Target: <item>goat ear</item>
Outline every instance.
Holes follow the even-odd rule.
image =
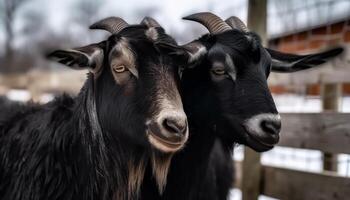
[[[100,44],[93,44],[86,46],[68,50],[57,50],[47,55],[48,58],[55,61],[65,65],[71,68],[80,70],[83,69],[88,69],[94,73],[95,72],[99,71],[102,66],[103,62],[104,55],[102,43],[98,43]]]
[[[189,55],[186,49],[181,46],[179,46],[167,43],[157,43],[156,45],[157,47],[160,51],[165,53],[171,56],[177,57],[180,61],[187,64],[189,57]]]
[[[145,25],[149,28],[154,27],[160,27],[160,28],[162,27],[154,18],[147,16],[141,21],[141,24]]]
[[[304,55],[300,55],[290,54],[284,53],[266,48],[266,49],[269,53],[271,55],[272,63],[271,71],[275,72],[284,73],[290,73],[307,69],[315,67],[322,64],[326,62],[330,59],[338,55],[343,52],[343,48],[340,47],[332,49],[319,53]]]
[[[164,52],[168,53],[168,54],[173,56],[177,56],[189,67],[193,67],[195,63],[201,59],[207,51],[206,47],[199,42],[195,41],[182,46],[179,46],[166,43],[158,43],[157,46]]]
[[[189,58],[188,59],[188,63],[191,65],[189,66],[194,66],[195,63],[202,59],[205,54],[207,53],[207,49],[205,45],[198,41],[194,41],[182,46],[184,47],[182,48],[186,49]]]

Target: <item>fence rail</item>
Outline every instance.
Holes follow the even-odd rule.
[[[261,165],[261,179],[259,182],[259,193],[271,197],[285,200],[306,199],[320,200],[343,199],[350,196],[350,178],[337,175],[335,172],[330,172],[316,173],[269,166]],[[242,174],[243,163],[239,161],[235,161],[235,169],[236,177],[234,187],[243,190],[241,172]]]
[[[244,193],[251,191],[259,191],[259,194],[285,200],[304,199],[322,200],[341,199],[350,197],[350,178],[341,176],[337,172],[325,171],[321,173],[309,172],[302,171],[284,168],[261,165],[256,169],[257,165],[251,166],[251,162],[242,161],[244,162],[235,161],[236,171],[235,170],[236,177],[234,186],[241,189],[243,193],[243,199],[247,199],[252,196]],[[324,112],[325,113],[286,113],[282,114],[282,121],[283,127],[281,133],[281,139],[279,146],[303,149],[308,149],[319,150],[323,152],[338,154],[341,153],[350,154],[350,113],[346,113]],[[259,180],[249,181],[245,175],[249,172],[255,174],[259,174]],[[255,158],[260,162],[260,157]],[[251,154],[248,159],[252,159]]]
[[[265,195],[284,200],[309,199],[318,200],[325,199],[329,200],[334,199],[343,199],[350,196],[350,178],[343,177],[339,176],[334,172],[314,173],[281,168],[264,166],[262,169],[262,176],[265,177],[262,187],[261,193]]]
[[[301,114],[295,113],[289,113],[281,114],[282,118],[282,122],[281,139],[278,145],[280,146],[287,147],[318,150],[330,153],[341,153],[350,154],[350,113],[343,113],[328,112],[324,113],[305,113]]]

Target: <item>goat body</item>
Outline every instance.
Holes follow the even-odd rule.
[[[108,169],[115,169],[114,172],[122,172],[121,166],[112,163],[122,163],[115,158],[112,154],[112,150],[107,148],[100,132],[91,127],[92,116],[91,113],[96,112],[93,107],[93,98],[91,88],[86,85],[92,81],[90,77],[85,86],[80,93],[78,97],[74,98],[64,95],[44,105],[29,105],[25,107],[23,111],[15,111],[8,120],[1,125],[0,147],[0,159],[1,163],[0,176],[0,196],[4,199],[14,200],[27,199],[105,199],[111,194],[105,187],[108,181],[113,181],[113,185],[117,187],[117,182],[122,182],[122,174],[107,173]],[[113,151],[118,151],[118,148],[114,148]],[[117,159],[122,160],[121,156]]]

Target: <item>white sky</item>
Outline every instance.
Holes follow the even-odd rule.
[[[141,19],[144,12],[148,10],[154,10],[153,17],[158,20],[165,29],[176,38],[180,37],[180,43],[186,42],[195,38],[206,32],[202,26],[193,22],[186,22],[180,18],[192,13],[204,11],[210,11],[215,13],[224,19],[232,15],[236,15],[246,22],[247,14],[247,0],[129,0],[125,1],[115,0],[96,0],[103,2],[100,7],[96,8],[96,14],[92,17],[97,20],[110,16],[119,16],[123,18],[131,24],[138,23]],[[268,34],[275,35],[287,31],[291,31],[314,25],[321,23],[325,23],[331,19],[339,19],[345,16],[350,17],[350,0],[295,0],[291,1],[287,0],[269,0],[268,11]],[[27,0],[28,3],[23,6],[17,14],[15,23],[16,41],[15,46],[22,46],[28,39],[25,34],[19,34],[26,24],[25,17],[25,12],[41,13],[45,19],[45,28],[49,29],[56,33],[64,35],[69,35],[81,40],[81,35],[86,33],[88,29],[71,20],[74,17],[79,13],[74,6],[79,0]],[[0,25],[0,42],[4,40],[3,27]],[[90,39],[87,37],[83,43],[87,42]],[[314,6],[321,4],[321,6]],[[95,34],[96,32],[90,33]]]
[[[158,20],[161,25],[171,34],[184,34],[189,27],[193,27],[205,34],[205,29],[193,22],[187,22],[181,19],[183,17],[194,12],[211,11],[218,14],[222,17],[228,17],[233,14],[240,17],[245,20],[247,12],[246,5],[246,0],[161,0],[129,0],[125,1],[113,0],[104,0],[101,6],[96,9],[96,14],[92,17],[98,20],[110,16],[117,16],[121,17],[131,24],[139,23],[142,18],[140,15],[147,10],[155,10],[153,17]],[[79,0],[26,0],[28,1],[19,11],[15,23],[15,32],[18,33],[25,25],[25,13],[28,12],[40,13],[44,15],[47,28],[61,34],[67,34],[80,35],[80,33],[86,33],[87,27],[80,27],[72,22],[71,18],[78,14],[74,4]],[[16,46],[21,45],[22,43],[20,34],[17,34]],[[0,41],[5,39],[3,33],[3,27],[0,26]],[[188,37],[189,40],[194,38]],[[198,37],[201,35],[197,35],[194,37]]]

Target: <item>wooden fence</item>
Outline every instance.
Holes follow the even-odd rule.
[[[350,177],[345,177],[339,176],[336,172],[326,171],[319,173],[308,172],[269,166],[260,165],[260,157],[249,155],[253,152],[249,150],[244,152],[248,159],[241,162],[235,162],[237,177],[235,187],[241,188],[243,199],[256,200],[259,194],[279,199],[296,200],[308,199],[317,200],[346,199],[350,197]],[[350,154],[350,113],[323,112],[325,113],[292,113],[282,114],[282,122],[283,126],[279,146],[296,148],[317,150],[333,154]]]

